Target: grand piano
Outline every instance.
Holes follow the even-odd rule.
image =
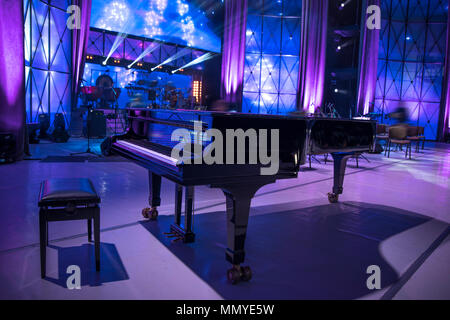
[[[347,160],[352,157],[370,151],[374,143],[375,123],[370,121],[344,120],[293,116],[257,115],[251,114],[133,108],[127,110],[129,123],[127,133],[108,138],[102,144],[103,155],[117,154],[129,159],[148,170],[149,186],[149,208],[145,208],[142,213],[147,219],[156,220],[158,215],[157,209],[161,202],[161,181],[162,177],[175,182],[175,220],[171,227],[171,235],[185,242],[195,241],[192,225],[194,194],[194,187],[204,185],[222,190],[226,198],[227,243],[226,258],[233,266],[227,273],[228,280],[233,284],[251,279],[252,273],[250,266],[242,266],[245,258],[244,247],[252,197],[260,188],[281,179],[292,179],[297,177],[308,151],[332,155],[334,160],[334,180],[332,192],[328,195],[330,202],[335,203],[343,192],[343,185]],[[273,135],[268,134],[266,138],[267,148],[261,143],[255,150],[255,141],[265,141],[259,140],[244,139],[245,143],[239,144],[235,136],[226,136],[229,130],[244,132],[278,132],[278,146]],[[216,144],[213,155],[222,152],[227,161],[208,164],[198,159],[199,154],[206,154],[208,150],[218,138],[205,135],[212,129],[224,138],[223,144]],[[272,155],[278,153],[278,170],[270,174],[263,174],[270,164],[263,158],[255,156],[263,151]],[[192,135],[192,139],[172,139],[175,131],[181,129]],[[185,204],[184,221],[182,221],[182,212],[183,190]],[[179,156],[174,158],[174,147]],[[195,150],[199,151],[190,153],[184,150]],[[180,150],[179,145],[186,147]]]

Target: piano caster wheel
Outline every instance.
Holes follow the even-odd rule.
[[[230,283],[234,285],[237,284],[242,281],[243,282],[247,282],[251,280],[252,276],[252,272],[250,268],[251,267],[245,266],[247,267],[234,266],[234,267],[228,270],[227,273],[227,278]]]
[[[145,208],[142,210],[142,214],[144,218],[149,220],[153,221],[157,220],[158,214],[158,212],[156,208]]]
[[[244,266],[246,267],[242,267],[242,273],[241,277],[242,281],[243,281],[247,282],[251,280],[252,276],[252,272],[250,267],[248,266]]]
[[[339,199],[339,195],[334,193],[328,193],[328,199],[330,203],[338,203]]]

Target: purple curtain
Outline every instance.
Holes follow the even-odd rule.
[[[324,88],[326,51],[327,31],[328,0],[303,0],[302,5],[301,48],[300,56],[299,83],[298,108],[307,112],[313,112],[322,105]]]
[[[359,114],[364,115],[373,111],[376,87],[378,58],[380,34],[380,30],[367,28],[366,23],[368,15],[364,14],[363,16],[362,25],[361,43],[359,67],[358,89],[357,104],[358,108],[357,110]],[[380,6],[380,0],[364,0],[363,12],[365,13],[369,5],[375,5]]]
[[[246,29],[247,11],[247,0],[227,0],[225,3],[225,10],[224,35],[222,55],[221,96],[227,103],[237,104],[240,109],[242,103],[243,81],[245,62]]]
[[[72,0],[72,4],[80,7],[80,23],[80,29],[73,29],[72,32],[72,109],[77,107],[77,101],[81,83],[83,76],[86,57],[86,52],[89,33],[91,12],[92,0]]]
[[[439,129],[438,134],[438,139],[440,140],[444,138],[445,134],[450,132],[450,11],[448,12],[447,31],[447,44],[445,65],[444,74],[444,80],[442,89],[441,102],[441,109],[440,107],[441,112]]]
[[[14,134],[16,141],[16,152],[15,159],[19,160],[23,157],[26,114],[25,99],[25,76],[24,53],[24,23],[23,2],[16,0],[1,0],[0,3],[0,132],[6,132]]]

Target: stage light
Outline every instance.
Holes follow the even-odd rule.
[[[115,0],[110,3],[106,6],[104,6],[103,11],[100,18],[98,27],[102,29],[109,30],[123,30],[129,20],[131,15],[131,11],[126,2],[122,0]]]
[[[150,45],[130,64],[130,68],[136,63],[155,50],[161,46],[157,45],[152,46]],[[142,65],[142,64],[140,65],[141,67]],[[137,65],[139,66],[139,64]]]
[[[185,65],[176,70],[172,71],[172,74],[174,74],[179,71],[182,70],[183,70],[191,66],[201,63],[210,59],[214,57],[216,54],[209,52],[197,58]]]
[[[202,88],[202,81],[195,80],[194,82],[193,80],[193,95],[196,101],[196,103],[200,103],[201,102]]]
[[[340,46],[338,46],[337,49],[339,51],[343,48]]]
[[[334,88],[334,92],[337,93],[340,91],[336,88],[335,90]]]
[[[346,0],[346,1],[341,3],[340,6],[339,10],[340,8],[340,10],[344,9],[345,6],[351,2],[351,0]]]
[[[180,58],[186,55],[191,53],[191,49],[187,48],[183,48],[183,49],[179,51],[170,57],[160,64],[150,70],[153,71],[157,68],[161,67],[162,69],[162,66],[167,64]]]
[[[102,65],[106,66],[107,64],[107,60],[104,60],[102,63]]]

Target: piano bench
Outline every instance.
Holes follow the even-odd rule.
[[[48,222],[78,220],[87,220],[88,232],[88,241],[92,243],[92,219],[94,222],[94,240],[95,252],[96,270],[100,272],[100,209],[99,204],[101,200],[96,191],[92,183],[89,179],[50,179],[42,182],[41,184],[38,203],[39,209],[40,256],[41,266],[41,277],[45,279],[46,269],[46,248],[48,244]]]

